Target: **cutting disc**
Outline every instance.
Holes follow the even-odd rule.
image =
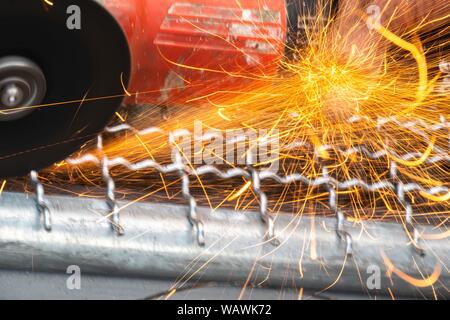
[[[102,131],[121,103],[130,73],[131,66],[129,49],[125,35],[115,19],[97,2],[90,0],[67,1],[9,0],[1,0],[0,8],[0,178],[25,175],[31,170],[38,170],[64,159]]]

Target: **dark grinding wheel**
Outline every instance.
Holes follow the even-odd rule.
[[[1,109],[18,108],[18,115],[10,116],[0,111],[0,178],[24,175],[31,170],[39,170],[65,158],[78,149],[81,145],[101,132],[120,105],[123,98],[123,84],[127,85],[131,66],[129,49],[126,38],[117,22],[102,6],[92,0],[59,0],[50,5],[38,0],[0,0],[0,57],[4,72],[0,69],[0,90],[2,102]],[[81,29],[69,30],[67,22],[73,12],[67,9],[74,4],[79,8]],[[23,106],[27,107],[31,100],[33,107],[21,112]]]

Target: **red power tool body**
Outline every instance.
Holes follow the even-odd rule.
[[[189,1],[169,0],[103,0],[103,4],[116,18],[126,34],[132,55],[132,73],[129,91],[134,94],[125,101],[129,104],[176,104],[185,103],[186,98],[194,95],[207,94],[218,90],[237,89],[243,82],[242,77],[234,77],[229,74],[240,73],[261,75],[276,71],[276,62],[282,58],[284,52],[287,29],[286,6],[285,0],[193,0]]]

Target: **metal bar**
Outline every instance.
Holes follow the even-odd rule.
[[[84,273],[174,279],[174,287],[181,287],[185,283],[195,281],[218,281],[242,285],[246,283],[265,286],[303,288],[320,292],[325,289],[361,293],[372,296],[387,293],[388,288],[396,296],[448,298],[449,271],[450,247],[447,239],[420,241],[428,254],[422,257],[413,254],[401,224],[365,221],[363,230],[361,224],[346,223],[346,230],[354,240],[351,255],[346,254],[346,243],[337,239],[335,219],[328,218],[285,215],[277,215],[275,223],[276,235],[281,243],[278,247],[263,239],[267,228],[261,223],[259,213],[222,210],[214,211],[204,208],[197,208],[207,230],[204,248],[198,245],[193,239],[193,230],[185,217],[188,208],[174,205],[150,203],[117,203],[121,209],[121,222],[127,231],[123,237],[111,236],[109,220],[103,216],[109,209],[102,200],[55,196],[47,196],[47,204],[53,217],[52,232],[43,230],[34,199],[24,194],[12,193],[2,193],[0,200],[0,267],[7,269],[64,272],[69,265],[78,265]],[[418,288],[399,278],[396,272],[392,273],[383,257],[389,257],[395,268],[417,279],[423,279],[430,275],[439,266],[441,271],[439,279],[430,286]],[[380,271],[380,289],[367,287],[368,281],[378,267]],[[423,226],[421,231],[429,234],[435,232],[431,227]]]

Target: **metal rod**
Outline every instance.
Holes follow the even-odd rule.
[[[34,200],[26,195],[17,193],[3,193],[0,198],[0,267],[7,269],[64,272],[69,265],[78,265],[84,273],[174,279],[174,287],[193,281],[218,281],[278,287],[289,287],[320,291],[326,289],[360,293],[371,295],[387,294],[388,290],[399,296],[448,298],[449,271],[450,247],[447,239],[437,240],[422,240],[421,245],[431,254],[421,257],[413,254],[401,224],[382,222],[366,222],[362,225],[346,223],[346,231],[354,239],[351,256],[346,253],[346,243],[337,239],[335,219],[330,218],[284,215],[277,215],[275,223],[276,233],[281,245],[274,246],[263,238],[267,228],[261,223],[259,213],[222,210],[213,212],[209,209],[199,207],[198,212],[207,230],[204,247],[198,246],[192,236],[194,231],[185,217],[188,207],[167,204],[118,202],[121,212],[121,222],[128,232],[122,237],[111,236],[109,220],[104,217],[109,211],[103,200],[55,196],[47,197],[48,206],[53,215],[52,231],[48,232],[42,229]],[[440,278],[429,286],[418,288],[399,278],[397,274],[387,267],[386,256],[395,267],[411,277],[424,280],[439,266]],[[376,273],[379,268],[379,287],[375,288],[368,284]],[[432,228],[423,226],[420,232],[437,233]]]

